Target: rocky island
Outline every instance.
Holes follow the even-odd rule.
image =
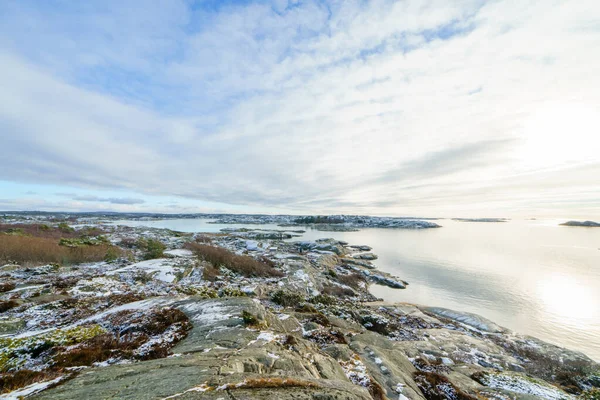
[[[569,221],[561,224],[559,224],[563,226],[582,227],[600,227],[600,223],[599,223],[592,221]]]
[[[55,216],[13,216],[0,225],[0,399],[273,399],[599,399],[600,366],[582,354],[512,332],[477,315],[407,303],[391,304],[380,301],[369,292],[369,285],[380,284],[402,289],[408,282],[377,270],[369,244],[344,242],[326,238],[314,241],[296,241],[293,231],[234,229],[215,234],[182,233],[166,229],[117,226],[84,216],[63,219]]]

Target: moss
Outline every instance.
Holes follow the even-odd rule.
[[[28,354],[36,357],[44,351],[57,346],[67,346],[82,342],[106,332],[101,326],[95,324],[75,327],[67,329],[58,329],[54,331],[30,337],[16,338],[0,338],[0,371],[5,371],[11,369],[18,368],[22,361],[22,355]]]
[[[219,290],[219,297],[245,297],[246,295],[247,294],[238,289],[229,287],[225,287]]]
[[[268,328],[268,324],[257,316],[245,310],[243,310],[241,316],[245,325],[252,328],[259,329],[264,329]]]
[[[585,400],[600,400],[600,389],[596,388],[592,388],[592,389],[587,390],[582,393],[581,398]]]

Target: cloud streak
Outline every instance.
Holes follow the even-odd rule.
[[[549,213],[570,212],[574,192],[590,214],[600,215],[599,185],[592,173],[600,167],[598,134],[592,128],[600,124],[600,78],[596,72],[600,67],[600,7],[595,1],[553,1],[551,5],[509,1],[377,1],[303,1],[200,3],[192,7],[189,2],[99,2],[53,5],[25,1],[0,4],[0,160],[0,180],[37,184],[45,183],[92,191],[121,191],[132,196],[76,195],[69,200],[94,206],[119,205],[152,207],[144,196],[164,196],[243,207],[249,210],[276,208],[293,212],[356,212],[405,215],[437,215],[441,213],[496,213],[499,198],[508,212],[531,213],[553,193]]]

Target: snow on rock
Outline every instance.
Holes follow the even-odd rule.
[[[549,400],[562,400],[571,399],[574,397],[546,383],[536,380],[536,379],[510,373],[488,373],[480,380],[488,387],[496,389],[502,389],[518,393],[532,395],[537,398]]]
[[[175,249],[171,250],[167,250],[163,253],[169,255],[176,257],[192,257],[193,255],[192,251],[185,249]]]
[[[142,271],[147,273],[154,274],[154,278],[169,283],[175,282],[176,276],[176,272],[179,272],[181,269],[174,266],[172,260],[161,258],[159,259],[153,259],[140,262],[115,270],[108,272],[107,275],[113,275],[126,272],[137,271]]]
[[[507,331],[505,328],[503,328],[489,320],[478,315],[466,312],[461,312],[443,308],[435,307],[424,307],[423,310],[438,316],[457,321],[468,326],[484,332],[497,333],[503,333]]]

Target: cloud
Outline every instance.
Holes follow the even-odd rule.
[[[75,201],[94,202],[107,202],[113,204],[121,204],[125,205],[142,204],[146,202],[142,199],[132,198],[102,198],[97,196],[83,195],[81,196],[75,196],[71,199]]]
[[[140,193],[133,197],[70,195],[72,201],[136,206],[144,196],[171,196],[256,209],[274,208],[305,212],[355,212],[397,214],[425,214],[497,211],[500,199],[505,206],[527,214],[552,195],[552,210],[568,210],[573,204],[573,192],[589,211],[600,216],[600,205],[593,206],[600,189],[590,171],[598,170],[600,159],[595,150],[600,144],[593,129],[600,121],[600,76],[599,4],[594,1],[554,1],[552,7],[529,1],[373,1],[199,3],[193,7],[186,1],[154,2],[151,8],[142,2],[87,2],[83,4],[42,5],[26,1],[0,4],[0,157],[3,161],[0,179],[32,183],[49,183],[87,190]]]

